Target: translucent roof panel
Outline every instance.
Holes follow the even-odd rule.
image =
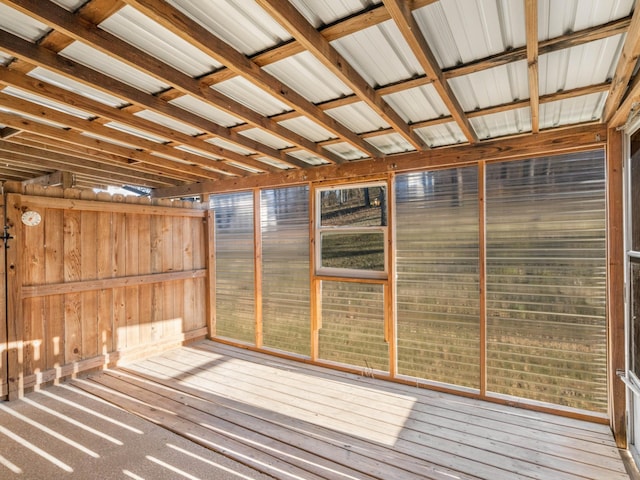
[[[606,92],[602,92],[553,102],[545,103],[540,105],[540,128],[543,129],[572,124],[599,120],[603,109],[606,98]]]
[[[289,111],[288,105],[267,93],[249,81],[241,77],[235,77],[231,79],[214,85],[211,88],[218,91],[257,112],[265,116],[271,116]]]
[[[196,129],[196,128],[167,116],[148,110],[143,110],[133,114],[136,116],[164,126],[176,131],[192,136],[195,136],[204,133],[203,131]]]
[[[415,131],[430,147],[434,147],[450,145],[467,142],[468,141],[456,123],[451,122],[449,123],[426,127],[416,129]]]
[[[336,49],[356,70],[371,86],[383,86],[424,74],[423,70],[399,30],[391,20],[381,24],[368,28],[334,41],[332,44]]]
[[[334,0],[328,1],[306,0],[290,0],[300,13],[316,28],[333,23],[341,19],[348,17],[353,14],[367,9],[372,6],[380,3],[380,0]]]
[[[243,0],[210,0],[206,1],[180,0],[167,0],[167,2],[178,9],[225,42],[244,54],[249,55],[268,49],[291,39],[291,35],[253,1]]]
[[[472,2],[465,0],[442,0],[412,12],[422,33],[427,40],[441,68],[446,68],[495,54],[509,49],[526,46],[524,6],[524,2],[508,0],[476,0]]]
[[[128,102],[89,86],[79,82],[43,68],[37,67],[29,72],[28,75],[44,82],[86,97],[90,99],[116,108],[120,108],[128,105]]]
[[[348,161],[357,160],[367,158],[367,155],[358,149],[354,148],[352,145],[342,142],[344,143],[339,143],[327,145],[325,149],[339,156]]]
[[[364,102],[358,102],[356,103],[342,106],[332,109],[326,111],[326,113],[351,130],[357,133],[362,133],[389,128],[388,124]]]
[[[342,81],[309,52],[303,52],[264,67],[264,69],[311,102],[317,103],[349,95],[353,93]]]
[[[449,83],[464,111],[469,111],[509,103],[513,101],[529,98],[528,70],[526,61],[520,61],[477,72],[467,75],[450,79]]]
[[[240,147],[237,145],[220,138],[216,137],[204,140],[207,142],[212,144],[243,155],[248,155],[254,153],[253,151]]]
[[[635,0],[576,0],[560,2],[556,0],[538,0],[538,19],[539,40],[545,40],[561,36],[569,32],[578,31],[628,16],[632,13]]]
[[[548,94],[577,88],[602,83],[613,77],[619,52],[622,48],[624,35],[618,35],[582,45],[539,56],[539,77],[540,95]]]
[[[281,149],[288,148],[292,146],[291,144],[274,135],[270,133],[265,130],[257,128],[252,128],[254,129],[245,130],[240,133],[242,135],[261,143],[276,149]]]
[[[255,160],[257,160],[268,165],[269,165],[285,170],[287,170],[291,168],[288,164],[285,163],[272,158],[262,157],[255,158]]]
[[[75,41],[60,52],[61,55],[100,72],[113,78],[121,81],[147,93],[156,93],[170,87],[168,85],[150,76],[83,43]]]
[[[325,160],[307,151],[300,150],[298,151],[292,151],[287,153],[293,157],[306,162],[313,166],[326,164],[330,163]]]
[[[190,76],[195,77],[203,75],[221,67],[221,64],[197,48],[160,25],[132,7],[125,6],[98,26],[132,45],[144,51]]]
[[[471,118],[470,122],[479,139],[481,140],[528,132],[532,130],[530,108],[528,107]]]
[[[431,84],[418,87],[394,93],[383,97],[386,102],[408,123],[413,123],[443,116],[449,115],[449,111],[439,95]]]
[[[336,137],[333,134],[307,117],[301,116],[279,122],[282,126],[314,142],[319,142]]]
[[[32,42],[36,42],[51,30],[48,26],[4,4],[0,3],[0,28],[19,37]]]
[[[389,133],[391,134],[379,135],[366,138],[366,141],[376,147],[378,150],[387,155],[413,151],[416,149],[404,139],[400,134],[394,133]]]
[[[183,95],[168,102],[188,111],[225,127],[229,127],[244,123],[242,120],[227,113],[197,98],[190,95]]]
[[[92,114],[56,101],[9,86],[3,89],[2,92],[7,94],[39,105],[44,106],[63,113],[87,120],[94,117]]]

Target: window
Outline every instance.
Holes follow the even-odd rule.
[[[387,278],[386,246],[387,242],[387,188],[385,183],[372,183],[338,187],[317,189],[316,265],[317,275],[363,278]]]

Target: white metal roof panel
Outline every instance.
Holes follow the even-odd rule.
[[[66,9],[70,11],[74,12],[79,8],[86,3],[86,0],[52,0],[53,2]]]
[[[41,67],[37,67],[27,74],[32,77],[66,90],[73,92],[86,97],[90,99],[116,108],[120,108],[128,105],[128,102],[89,86],[83,84],[79,82],[56,73],[45,69]]]
[[[580,87],[602,83],[613,77],[615,72],[616,64],[624,39],[623,34],[597,41],[539,56],[539,77],[540,95],[548,94]]]
[[[14,58],[13,56],[3,53],[5,52],[0,52],[0,63],[4,66],[8,65]]]
[[[329,24],[341,19],[348,17],[353,14],[364,10],[381,2],[378,0],[333,0],[329,1],[307,0],[290,0],[300,13],[316,28]]]
[[[134,145],[116,140],[110,137],[100,135],[89,132],[81,132],[81,135],[91,138],[99,140],[110,144],[128,148],[132,150],[138,150],[138,147]]]
[[[632,0],[574,0],[570,1],[544,0],[538,0],[538,20],[539,40],[544,40],[561,36],[567,33],[585,29],[630,15],[636,2]]]
[[[244,123],[242,120],[223,111],[197,98],[190,95],[184,95],[168,102],[181,108],[225,127],[229,127]]]
[[[158,143],[164,143],[168,142],[168,139],[155,135],[144,130],[133,127],[117,122],[107,122],[105,126],[121,132],[136,136],[144,139]]]
[[[314,142],[319,142],[336,137],[332,133],[312,120],[304,116],[302,116],[278,122],[284,127]]]
[[[187,145],[179,145],[173,148],[195,155],[217,161],[221,161],[221,158],[210,153],[194,147]]]
[[[306,51],[263,67],[264,69],[311,102],[317,103],[349,95],[353,93],[351,89],[309,52]]]
[[[530,108],[526,107],[473,118],[470,119],[470,123],[477,134],[480,140],[528,132],[532,130]]]
[[[256,173],[260,173],[264,170],[259,170],[259,169],[249,166],[245,164],[237,163],[233,161],[228,161],[227,163],[238,168],[249,172]]]
[[[414,123],[420,121],[436,118],[443,116],[449,115],[449,111],[432,84],[430,84],[394,93],[383,97],[386,102],[408,123]]]
[[[204,1],[182,0],[166,0],[172,5],[231,46],[246,55],[251,55],[257,52],[267,49],[290,39],[291,35],[252,0],[212,0]]]
[[[509,103],[513,101],[529,98],[529,92],[527,62],[521,61],[477,72],[467,75],[450,79],[449,83],[464,111],[469,111]]]
[[[326,113],[344,125],[349,129],[358,133],[362,133],[389,128],[389,126],[384,119],[363,102],[356,103],[342,106],[332,109],[326,111]]]
[[[270,116],[286,112],[290,110],[289,106],[261,89],[249,81],[242,77],[235,77],[226,81],[213,85],[212,88],[265,116]]]
[[[0,111],[4,112],[8,112],[18,117],[26,119],[42,124],[50,126],[61,129],[65,129],[69,126],[56,122],[47,120],[42,118],[43,117],[35,116],[12,110],[3,106],[0,103]]]
[[[268,165],[270,165],[281,169],[286,170],[290,169],[289,165],[285,163],[272,158],[264,157],[259,157],[254,159],[257,160]]]
[[[25,91],[9,86],[2,89],[2,92],[13,96],[39,105],[44,106],[63,113],[87,120],[88,120],[94,117],[93,115],[84,111],[56,101],[48,99],[48,98]]]
[[[169,85],[164,83],[157,79],[138,70],[83,43],[75,41],[60,52],[60,55],[73,60],[132,86],[144,92],[153,94],[169,88]]]
[[[204,133],[203,131],[199,130],[194,127],[182,122],[176,120],[170,117],[148,110],[143,110],[135,113],[134,115],[166,127],[191,136],[195,136]]]
[[[541,129],[592,121],[596,121],[600,118],[606,98],[606,93],[594,93],[596,94],[587,95],[559,101],[546,103],[540,105],[540,127]]]
[[[393,22],[390,20],[381,24],[368,28],[334,41],[332,44],[336,49],[356,70],[371,86],[382,86],[424,74],[423,70],[400,32]]]
[[[373,136],[365,140],[370,143],[383,153],[389,155],[411,151],[415,151],[415,148],[398,133],[391,133],[389,134]]]
[[[467,142],[466,138],[456,123],[451,122],[449,123],[416,129],[415,131],[431,148],[435,147]]]
[[[50,31],[50,28],[44,24],[4,4],[0,4],[0,28],[23,39],[35,42],[41,38]]]
[[[467,0],[442,0],[414,11],[414,16],[422,33],[428,41],[441,68],[447,68],[498,53],[505,50],[526,45],[524,6],[524,2],[508,0],[477,0],[472,2]]]
[[[330,163],[325,160],[309,152],[302,150],[292,151],[287,153],[291,156],[306,162],[313,166],[326,164]]]
[[[258,128],[254,128],[242,131],[241,135],[245,136],[260,143],[262,143],[276,149],[282,149],[291,147],[292,145],[284,140],[270,133],[265,130]]]
[[[361,159],[367,157],[367,155],[358,149],[355,148],[351,145],[345,142],[340,143],[336,143],[325,146],[327,150],[349,161]]]
[[[237,153],[243,155],[248,155],[254,153],[253,151],[244,148],[220,138],[216,137],[204,140],[207,142],[212,144],[226,149]]]
[[[222,65],[199,49],[149,18],[131,6],[126,6],[100,24],[99,27],[158,59],[192,77],[197,77],[222,67]]]

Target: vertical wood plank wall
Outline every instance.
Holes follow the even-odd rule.
[[[207,335],[207,267],[208,215],[204,205],[185,202],[157,201],[152,204],[148,198],[114,196],[84,191],[35,187],[37,195],[8,194],[6,198],[9,232],[14,238],[9,241],[8,256],[8,381],[4,381],[2,396],[18,399],[25,391],[70,375],[128,359],[139,358]],[[43,219],[38,226],[25,226],[20,217],[27,211],[37,211]],[[4,351],[0,363],[6,366]]]

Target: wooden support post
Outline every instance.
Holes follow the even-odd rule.
[[[9,227],[8,232],[13,238],[8,240],[6,252],[7,258],[7,320],[8,326],[7,330],[8,344],[8,399],[13,400],[22,398],[24,394],[24,326],[22,294],[22,269],[21,254],[22,224],[21,219],[22,211],[21,196],[16,194],[8,194],[6,208],[6,222]]]
[[[624,136],[621,132],[611,128],[608,133],[606,162],[607,166],[607,231],[608,235],[607,248],[607,311],[608,333],[608,367],[609,413],[610,423],[618,448],[627,448],[626,429],[626,395],[624,383],[617,377],[617,371],[625,369],[625,318],[624,295],[625,284],[624,271],[625,256],[624,249],[623,216],[623,144]]]
[[[259,348],[263,345],[262,301],[262,246],[261,223],[260,200],[260,189],[255,189],[253,193],[254,197],[253,209],[254,229],[254,294],[255,303],[254,307],[255,311],[255,346]]]
[[[215,215],[213,210],[209,208],[205,221],[205,241],[206,263],[207,275],[205,284],[206,286],[206,321],[208,332],[208,337],[212,338],[216,336],[216,295],[215,272],[216,267],[215,260]]]

